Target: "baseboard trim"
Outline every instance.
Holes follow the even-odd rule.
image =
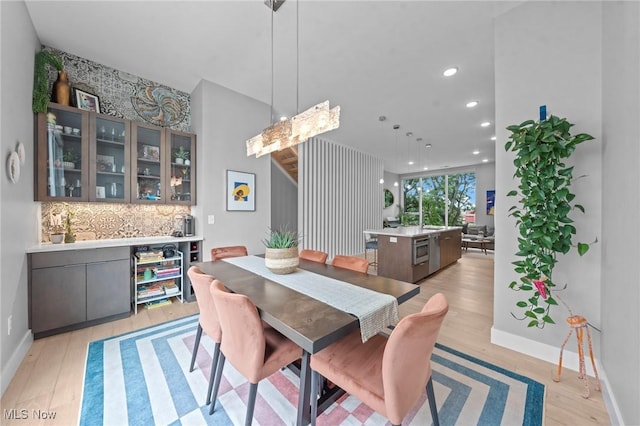
[[[11,356],[5,367],[3,369],[1,375],[1,394],[3,395],[17,371],[21,363],[25,357],[33,342],[33,336],[30,329],[27,331],[21,340],[18,346]]]
[[[491,333],[491,343],[549,362],[557,366],[559,360],[560,348],[496,329],[492,326]],[[607,411],[612,425],[619,425],[623,424],[622,417],[620,410],[614,395],[610,391],[609,381],[603,367],[598,358],[594,358],[600,379],[601,390]],[[579,362],[577,353],[569,350],[565,347],[563,355],[563,369],[569,369],[576,372],[579,371]],[[587,351],[585,363],[587,374],[593,377],[595,376]]]

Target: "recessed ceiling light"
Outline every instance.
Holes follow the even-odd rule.
[[[471,153],[473,153],[473,155],[477,155],[481,152],[479,150],[475,150]]]
[[[413,161],[409,161],[408,164],[408,165],[412,165],[415,163]]]
[[[428,170],[428,167],[424,167],[423,170]]]
[[[485,163],[489,161],[489,160],[485,158],[485,159],[482,160],[482,162],[486,162]]]
[[[382,178],[380,178],[379,183],[382,184],[384,183],[384,179]]]
[[[394,187],[398,187],[398,183],[396,180],[394,183]]]
[[[458,72],[458,68],[456,67],[452,67],[447,69],[443,72],[443,74],[445,77],[449,77],[454,75]]]
[[[493,141],[497,140],[496,139],[496,136],[492,136],[491,139]]]
[[[468,108],[472,108],[478,105],[480,103],[477,101],[471,101],[466,104],[467,109]]]
[[[487,121],[483,122],[481,124],[482,127],[487,127],[491,125],[491,122]]]
[[[278,119],[280,119],[280,121],[286,121],[288,117],[286,116],[282,116]]]

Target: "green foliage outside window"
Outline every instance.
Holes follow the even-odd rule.
[[[415,218],[418,225],[419,202],[422,202],[423,217],[422,225],[445,225],[445,204],[447,197],[445,190],[445,175],[408,179],[403,181],[405,213]],[[471,200],[470,193],[475,193],[476,179],[475,173],[448,174],[448,198],[449,202],[448,219],[448,226],[462,225],[463,212],[475,209],[475,200]]]

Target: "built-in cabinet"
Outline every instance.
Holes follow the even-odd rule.
[[[109,248],[89,250],[69,250],[51,253],[29,253],[29,321],[31,330],[37,338],[109,320],[128,316],[130,311],[130,292],[129,285],[130,263],[130,251],[128,247]]]
[[[196,140],[195,135],[151,125],[50,103],[47,113],[38,114],[36,153],[37,163],[35,201],[79,201],[194,205],[196,198],[195,188]]]
[[[454,263],[461,258],[461,247],[462,243],[461,238],[462,233],[458,230],[453,230],[449,231],[445,231],[441,233],[439,238],[440,248],[440,263],[441,267]]]

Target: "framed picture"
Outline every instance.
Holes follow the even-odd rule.
[[[159,146],[149,145],[142,145],[142,153],[141,158],[147,159],[148,160],[159,161],[160,159],[160,148]]]
[[[77,108],[89,111],[100,113],[99,97],[93,94],[74,88],[74,99],[76,103]]]
[[[227,197],[227,211],[255,211],[255,202],[256,198],[255,185],[255,174],[230,170],[226,170],[227,189],[226,193]]]
[[[487,194],[486,211],[487,215],[494,215],[495,203],[495,190],[487,190]]]

